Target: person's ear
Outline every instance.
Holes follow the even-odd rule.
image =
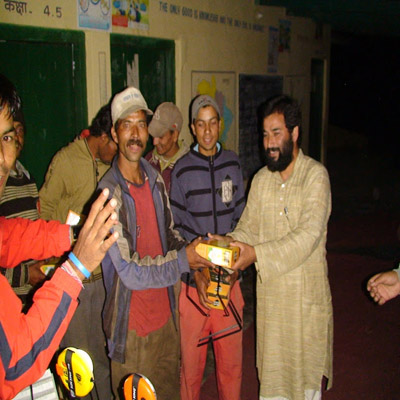
[[[177,143],[179,138],[179,132],[176,128],[173,133],[173,139],[174,143]]]
[[[118,139],[114,126],[111,129],[111,134],[114,141],[114,142],[118,144]]]
[[[292,139],[294,143],[298,143],[297,142],[299,135],[299,127],[297,126],[295,127],[294,128],[292,132]]]
[[[196,133],[194,124],[193,123],[189,126],[191,126],[191,129],[194,136],[196,137]]]

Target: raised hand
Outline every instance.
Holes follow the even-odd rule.
[[[117,204],[116,200],[112,199],[104,206],[110,191],[106,188],[102,192],[92,206],[86,221],[81,230],[76,243],[73,249],[73,253],[89,272],[92,272],[100,263],[103,259],[107,251],[118,238],[117,231],[110,235],[110,230],[117,222],[117,216],[114,210]],[[85,278],[80,272],[77,272],[79,277]]]

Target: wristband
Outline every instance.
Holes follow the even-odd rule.
[[[70,275],[71,277],[79,283],[82,288],[83,286],[82,282],[81,280],[77,274],[76,270],[74,269],[68,261],[65,261],[60,268]]]
[[[80,261],[74,254],[73,252],[70,252],[68,258],[69,256],[69,258],[80,272],[87,278],[89,278],[91,274]]]

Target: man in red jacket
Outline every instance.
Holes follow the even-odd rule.
[[[117,239],[118,234],[114,233],[105,239],[116,220],[116,215],[113,211],[117,202],[113,199],[105,205],[109,191],[105,188],[94,204],[69,258],[40,289],[36,292],[32,306],[26,315],[21,312],[22,304],[11,288],[4,276],[0,275],[0,399],[11,399],[21,390],[34,382],[43,375],[66,330],[69,322],[78,304],[77,299],[82,287],[82,280],[88,277],[101,261],[106,252]],[[43,259],[53,256],[60,256],[71,247],[71,228],[67,225],[63,225],[56,221],[46,222],[41,220],[33,221],[20,218],[8,219],[0,217],[0,267],[11,267],[28,258]],[[3,192],[10,170],[16,158],[16,141],[12,115],[20,108],[20,100],[13,85],[4,76],[0,75],[0,198]]]

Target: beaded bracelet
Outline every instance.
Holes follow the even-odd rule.
[[[74,254],[73,252],[70,252],[68,258],[69,256],[69,258],[80,272],[87,278],[89,278],[91,274],[80,261]]]
[[[63,270],[67,273],[75,280],[79,283],[82,288],[83,288],[83,285],[81,280],[78,276],[75,270],[71,265],[67,259],[62,265],[61,268]]]

